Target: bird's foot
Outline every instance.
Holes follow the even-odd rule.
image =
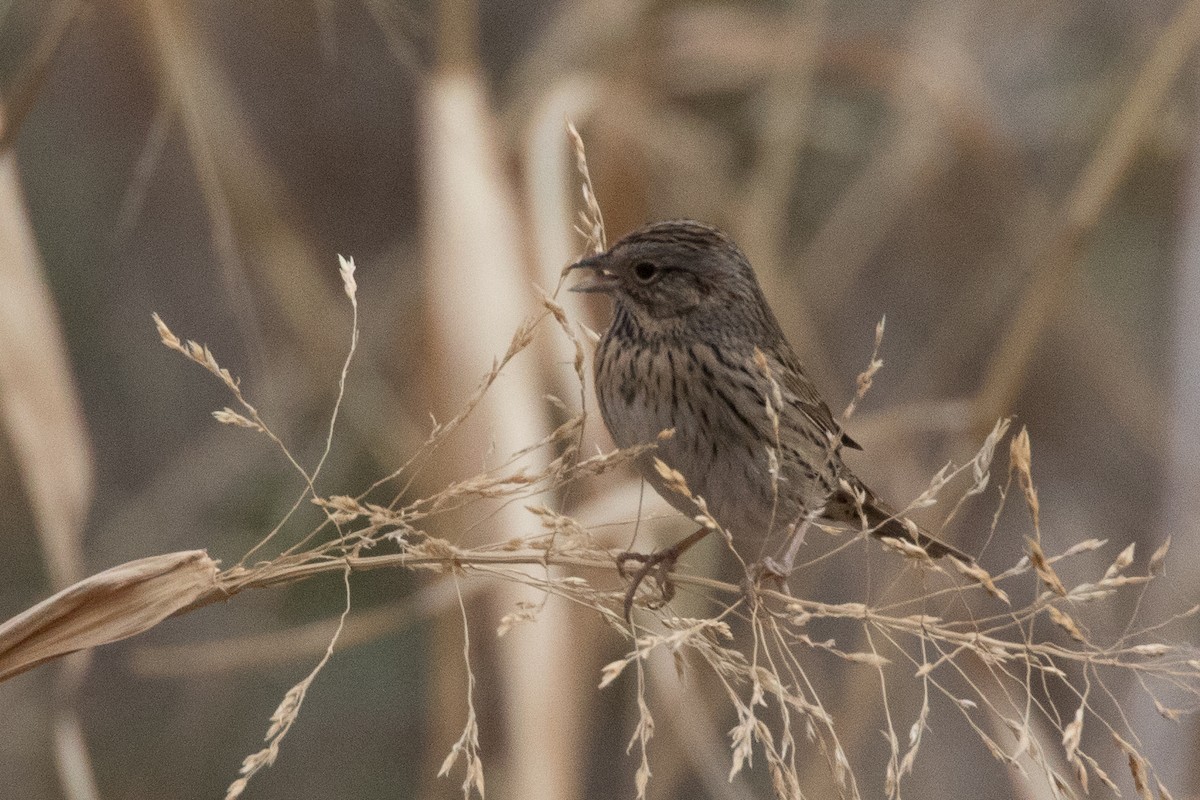
[[[792,571],[791,566],[780,562],[773,558],[768,556],[750,566],[749,575],[755,583],[773,582],[781,584],[786,583]]]
[[[681,551],[676,547],[669,547],[652,553],[622,552],[616,558],[618,572],[624,578],[630,578],[631,582],[624,596],[624,619],[630,622],[634,600],[641,583],[648,577],[652,577],[659,587],[659,596],[648,601],[647,607],[654,609],[662,607],[674,597],[675,587],[669,576],[679,557]],[[630,572],[625,568],[629,561],[639,562],[640,566]]]
[[[633,604],[638,588],[647,576],[652,576],[659,587],[659,597],[652,600],[646,605],[651,608],[660,608],[674,597],[675,588],[669,574],[680,556],[709,533],[711,528],[701,527],[695,532],[671,546],[649,554],[630,552],[619,553],[616,558],[618,571],[621,576],[631,578],[631,583],[624,597],[624,617],[627,622],[631,622]],[[626,571],[625,564],[629,561],[636,561],[642,564],[629,575]]]
[[[770,589],[790,594],[787,585],[787,581],[792,571],[790,567],[771,557],[766,557],[749,566],[744,587],[747,599],[755,606],[760,600],[759,591],[764,588]]]

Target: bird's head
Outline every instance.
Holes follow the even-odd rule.
[[[590,272],[572,291],[607,293],[647,323],[666,322],[701,312],[725,312],[760,303],[761,293],[746,257],[732,240],[716,228],[698,222],[686,220],[654,223],[634,231],[617,242],[607,251],[581,260],[568,269]]]

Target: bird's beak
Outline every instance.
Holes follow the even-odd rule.
[[[568,271],[579,269],[589,270],[591,274],[586,275],[583,280],[569,289],[573,292],[588,293],[600,292],[605,293],[610,293],[614,291],[619,282],[617,275],[606,268],[607,260],[607,253],[602,253],[581,260],[567,268]]]

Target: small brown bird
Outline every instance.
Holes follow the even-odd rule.
[[[920,531],[911,529],[842,463],[841,447],[861,449],[841,428],[785,338],[745,255],[725,233],[697,221],[683,220],[649,224],[625,236],[606,252],[585,259],[570,267],[592,273],[572,291],[606,293],[615,300],[614,319],[597,346],[594,363],[595,387],[602,416],[618,447],[652,443],[658,445],[638,463],[644,477],[672,506],[692,517],[700,511],[693,500],[668,486],[653,463],[656,457],[682,475],[693,495],[704,499],[711,516],[737,541],[780,542],[809,514],[847,526],[867,526],[873,535],[913,541],[934,557],[949,555],[970,563],[970,557]],[[673,593],[666,575],[680,554],[708,533],[704,528],[673,546],[652,554],[624,553],[619,558],[619,566],[632,559],[642,563],[625,598],[627,618],[639,583],[649,574],[657,576],[665,602]],[[777,385],[782,400],[773,419],[768,407]],[[667,428],[675,431],[669,438],[657,438]]]

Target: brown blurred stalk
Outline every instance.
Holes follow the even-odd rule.
[[[32,511],[50,582],[55,589],[63,589],[83,577],[85,571],[81,550],[81,537],[93,494],[93,476],[91,447],[53,297],[47,286],[22,195],[14,152],[0,152],[0,422],[12,447]],[[57,675],[58,686],[54,728],[56,762],[64,789],[70,798],[90,798],[98,795],[82,730],[72,702],[88,663],[85,655],[67,661]]]

